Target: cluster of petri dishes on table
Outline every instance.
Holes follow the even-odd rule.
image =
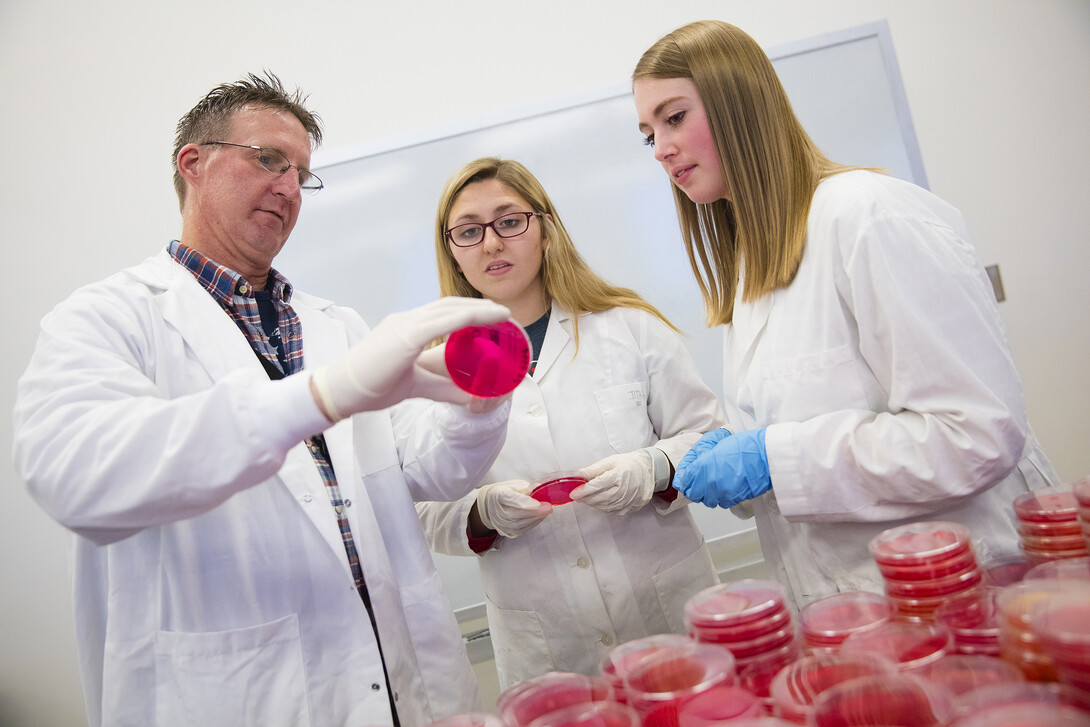
[[[428,727],[767,727],[795,725],[818,727],[1089,727],[1090,718],[1090,476],[1072,486],[1027,492],[1012,503],[1012,520],[1019,534],[1021,551],[979,561],[968,528],[956,522],[922,521],[885,530],[869,543],[869,551],[882,578],[884,592],[843,592],[814,600],[796,612],[788,602],[784,588],[773,580],[747,579],[720,584],[695,594],[685,605],[684,618],[688,633],[655,635],[619,644],[605,656],[596,675],[552,672],[513,685],[499,695],[496,714],[457,714]],[[571,490],[587,481],[574,472],[556,472],[535,482],[532,497],[557,505],[569,502]]]

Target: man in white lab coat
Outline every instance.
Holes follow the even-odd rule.
[[[446,300],[388,318],[370,332],[356,313],[294,290],[271,265],[295,225],[303,194],[320,190],[322,182],[308,170],[312,145],[321,142],[320,122],[270,74],[216,87],[180,121],[174,158],[183,218],[181,239],[141,264],[78,291],[44,318],[36,351],[19,385],[15,416],[15,465],[40,505],[73,533],[71,552],[80,665],[90,725],[263,725],[415,725],[480,707],[475,678],[421,531],[412,500],[459,498],[481,479],[503,443],[509,402],[471,400],[447,378],[439,347],[422,353],[431,340],[463,326],[505,320],[508,309],[488,301]],[[433,399],[435,403],[393,406],[411,396]]]

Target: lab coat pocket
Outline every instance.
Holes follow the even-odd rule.
[[[635,382],[594,391],[609,443],[617,453],[629,452],[647,445],[655,440],[654,431],[646,412],[648,390],[646,382]]]
[[[652,577],[658,600],[671,633],[686,633],[687,628],[684,619],[684,608],[687,601],[698,592],[719,584],[710,552],[702,540],[700,547],[693,553],[669,568]]]
[[[847,346],[839,346],[816,354],[767,362],[761,374],[761,385],[755,393],[756,401],[755,415],[757,420],[769,423],[806,420],[834,409],[870,409],[863,384],[855,369],[856,363],[851,349]]]
[[[501,689],[557,668],[549,648],[537,614],[532,611],[502,609],[496,606],[486,594],[486,611]]]
[[[299,727],[311,724],[298,620],[294,613],[275,621],[241,629],[213,632],[157,632],[155,645],[157,726],[237,727],[246,723],[267,727]]]

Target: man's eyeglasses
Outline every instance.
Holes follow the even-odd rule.
[[[447,230],[445,234],[448,240],[457,247],[472,247],[482,242],[487,228],[492,228],[496,235],[502,238],[509,238],[517,236],[525,232],[529,225],[530,218],[543,215],[539,212],[514,212],[502,216],[486,223],[468,223],[455,226]]]
[[[324,186],[323,181],[309,170],[290,163],[283,154],[278,151],[263,147],[219,141],[202,142],[201,146],[214,145],[225,145],[254,150],[258,152],[255,159],[263,168],[272,173],[279,175],[283,175],[290,169],[294,167],[298,173],[298,181],[301,189],[311,195],[317,194]]]

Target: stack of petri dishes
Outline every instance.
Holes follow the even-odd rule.
[[[733,687],[736,683],[736,661],[729,651],[715,646],[691,641],[681,646],[664,646],[635,663],[623,677],[627,703],[635,709],[644,727],[677,727],[680,713],[686,704],[702,694],[726,687]]]
[[[1054,559],[1085,557],[1090,555],[1090,550],[1079,519],[1080,506],[1072,488],[1057,487],[1032,490],[1017,497],[1013,503],[1022,548],[1028,557],[1036,563]]]
[[[892,621],[869,630],[851,634],[841,645],[840,654],[877,654],[893,662],[900,673],[923,673],[932,664],[947,655],[954,653],[954,641],[951,633],[946,627],[932,623]]]
[[[817,599],[803,607],[799,614],[799,620],[804,652],[808,654],[825,653],[835,653],[846,638],[853,633],[870,629],[892,620],[894,613],[893,604],[886,595],[864,591],[848,591],[834,594]]]
[[[600,665],[600,674],[613,686],[615,699],[620,702],[626,702],[623,679],[629,670],[642,659],[664,648],[683,646],[693,642],[689,637],[678,634],[657,634],[625,642],[613,648],[603,659]]]
[[[594,702],[613,701],[613,689],[604,677],[564,672],[549,672],[536,677],[522,681],[510,687],[498,696],[496,705],[500,715],[509,727],[527,727],[536,720],[564,707]]]
[[[1090,476],[1075,482],[1072,488],[1078,507],[1077,515],[1080,523],[1083,535],[1088,547],[1090,547]]]
[[[1036,562],[1024,554],[1017,553],[991,557],[981,563],[981,568],[984,574],[983,582],[991,586],[1002,587],[1022,580],[1027,572],[1036,565]]]
[[[1020,668],[1029,681],[1056,681],[1056,673],[1050,657],[1029,625],[1029,614],[1035,605],[1052,599],[1071,586],[1072,581],[1047,579],[1034,579],[1012,584],[1001,589],[996,596],[1000,627],[999,638],[1000,656]]]
[[[773,714],[794,724],[807,724],[813,712],[813,702],[820,694],[838,684],[853,679],[866,676],[893,675],[897,672],[896,666],[884,657],[868,654],[844,654],[823,652],[803,656],[780,670],[773,678],[770,687]]]
[[[723,647],[734,655],[739,673],[753,665],[760,665],[774,670],[787,664],[801,655],[801,646],[793,614],[787,607],[785,589],[776,581],[757,579],[746,579],[713,586],[692,596],[685,604],[685,620],[690,636],[698,642]]]
[[[932,620],[935,609],[946,599],[980,585],[983,580],[983,570],[979,567],[970,539],[968,528],[958,523],[942,521],[923,521],[888,529],[872,539],[868,547],[884,579],[886,593],[895,608],[897,620],[923,622]]]
[[[952,634],[954,641],[954,651],[959,654],[972,655],[1000,656],[999,636],[1000,632],[999,610],[996,601],[1000,588],[993,586],[982,586],[952,597],[938,606],[933,614],[935,623],[945,626]]]
[[[1042,649],[1051,659],[1058,681],[1077,690],[1090,699],[1090,583],[1083,581],[1053,581],[1066,584],[1063,591],[1030,607],[1027,618],[1030,630],[1037,639]]]

